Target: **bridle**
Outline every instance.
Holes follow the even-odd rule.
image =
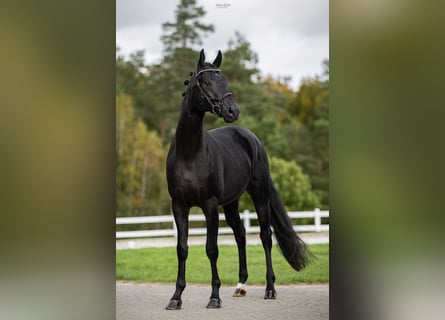
[[[230,92],[225,93],[222,97],[218,98],[213,98],[208,96],[204,91],[201,86],[198,78],[202,73],[207,72],[221,72],[221,70],[213,68],[209,69],[204,69],[200,71],[196,74],[197,85],[200,91],[201,97],[202,98],[204,97],[210,105],[211,107],[211,112],[215,115],[219,117],[221,114],[223,102],[224,99],[229,96],[232,96],[232,93]]]

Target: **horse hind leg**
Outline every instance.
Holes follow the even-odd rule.
[[[226,219],[227,222],[232,229],[233,230],[238,249],[239,263],[239,281],[234,294],[233,293],[233,297],[243,297],[246,295],[245,284],[248,277],[246,257],[246,234],[245,229],[241,221],[238,210],[239,200],[239,199],[230,204],[223,207]]]
[[[269,203],[269,196],[263,192],[259,192],[259,190],[253,192],[251,190],[250,194],[254,203],[255,209],[256,209],[260,226],[260,236],[264,250],[265,254],[266,262],[266,280],[267,282],[264,299],[276,299],[276,295],[277,295],[274,284],[275,282],[275,275],[273,270],[271,253],[272,245],[271,215]]]

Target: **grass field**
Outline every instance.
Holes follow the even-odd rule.
[[[152,248],[117,250],[116,255],[116,274],[117,280],[129,280],[139,282],[151,282],[172,283],[176,281],[177,267],[176,248],[169,247],[167,248]],[[309,245],[309,249],[315,257],[309,266],[299,273],[291,268],[279,251],[278,247],[274,246],[272,250],[272,258],[277,284],[316,283],[329,283],[329,245],[324,243],[319,245]],[[191,283],[210,283],[211,278],[210,265],[203,246],[190,246],[186,269],[186,282]],[[218,272],[223,285],[235,285],[238,281],[238,255],[236,246],[219,246]],[[253,284],[265,284],[265,277],[266,269],[264,252],[262,246],[247,246],[247,265],[249,274],[248,283]]]

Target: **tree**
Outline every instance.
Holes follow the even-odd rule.
[[[302,83],[299,90],[289,104],[289,112],[294,118],[297,130],[296,134],[293,138],[288,140],[288,144],[291,154],[295,154],[295,159],[302,167],[305,173],[309,174],[314,190],[321,200],[322,208],[329,208],[329,64],[327,59],[322,63],[324,71],[322,77],[316,76],[312,78],[303,79]]]
[[[255,75],[259,75],[259,70],[257,67],[258,61],[258,57],[257,53],[253,51],[250,44],[244,36],[239,31],[235,31],[234,38],[229,39],[228,48],[224,53],[223,63],[225,75],[230,79],[231,83],[241,82],[242,83],[252,83],[252,77]]]
[[[201,23],[198,19],[202,18],[206,13],[204,9],[196,5],[196,0],[181,0],[175,11],[175,22],[167,22],[161,25],[164,33],[165,34],[160,37],[164,45],[164,49],[167,53],[171,53],[177,48],[191,48],[195,45],[202,45],[201,34],[205,35],[210,32],[214,31],[213,25]]]
[[[165,179],[164,175],[165,151],[162,146],[162,142],[156,132],[147,130],[146,126],[141,119],[134,116],[132,98],[123,94],[119,94],[116,99],[116,189],[116,194],[117,216],[158,214],[166,211],[169,207],[165,205],[166,201],[166,188],[162,187]]]
[[[317,77],[313,78],[304,78],[298,92],[290,102],[289,107],[289,113],[297,117],[300,122],[306,125],[312,125],[316,118],[315,111],[315,106],[319,105],[325,97],[327,95],[327,91],[324,84]]]
[[[119,49],[117,47],[116,58],[116,94],[124,94],[131,97],[134,110],[135,116],[142,118],[149,127],[155,127],[156,122],[153,122],[153,115],[156,111],[150,106],[155,106],[156,104],[153,99],[154,98],[147,89],[148,81],[147,67],[144,61],[144,51],[137,51],[131,54],[127,60],[119,53]]]
[[[196,0],[181,0],[175,10],[175,22],[167,22],[162,25],[163,29],[162,41],[164,45],[164,56],[160,63],[147,66],[144,62],[144,51],[139,51],[130,55],[128,61],[121,56],[117,49],[116,70],[116,87],[117,93],[124,93],[132,97],[135,109],[135,115],[142,118],[146,125],[157,130],[163,142],[170,142],[179,112],[184,78],[188,77],[189,72],[195,68],[198,52],[193,49],[194,46],[202,43],[201,37],[206,35],[214,30],[213,25],[201,23],[200,19],[205,15],[204,9],[196,5]]]
[[[271,77],[262,77],[257,66],[258,62],[258,56],[247,40],[241,33],[237,31],[234,36],[229,40],[228,47],[224,52],[223,59],[223,71],[229,80],[229,88],[241,110],[241,115],[236,125],[248,128],[258,136],[270,156],[290,159],[285,137],[282,132],[282,125],[292,120],[287,110],[289,100],[293,97],[294,93],[287,84],[288,78],[274,79]],[[211,118],[207,120],[208,127],[225,125],[222,120],[217,120]]]
[[[172,134],[172,130],[176,125],[182,100],[181,94],[184,90],[184,80],[189,77],[189,72],[193,70],[196,66],[196,60],[199,53],[189,48],[177,48],[168,55],[164,56],[163,60],[158,64],[149,66],[148,71],[147,92],[149,92],[152,100],[149,107],[153,112],[153,118],[156,123],[156,127],[164,143],[171,140]]]
[[[161,38],[164,45],[164,56],[160,63],[149,66],[147,68],[144,98],[146,102],[144,115],[150,115],[143,120],[148,124],[157,129],[163,142],[170,141],[173,134],[173,129],[176,124],[181,102],[181,94],[184,89],[183,84],[184,80],[196,66],[196,59],[198,52],[192,48],[195,46],[202,43],[201,37],[206,35],[214,30],[213,25],[203,23],[199,21],[205,14],[204,9],[196,5],[196,0],[181,0],[175,11],[175,22],[167,22],[162,25],[163,31]]]
[[[264,90],[253,81],[253,79],[259,77],[259,69],[257,68],[258,58],[257,54],[253,51],[250,44],[241,33],[235,31],[235,36],[229,40],[228,47],[223,53],[223,58],[222,67],[224,75],[229,79],[229,89],[233,94],[237,103],[240,107],[242,115],[238,121],[240,126],[243,126],[243,121],[251,123],[256,121],[260,121],[266,112],[265,106],[266,96]],[[226,125],[222,120],[218,120],[213,118],[208,118],[206,121],[207,127],[220,126]]]

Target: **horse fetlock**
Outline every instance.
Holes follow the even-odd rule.
[[[184,290],[186,286],[186,284],[185,280],[181,279],[177,280],[176,286],[176,290],[175,294],[176,296],[180,296]]]
[[[277,293],[275,289],[269,289],[265,291],[265,294],[264,299],[276,299]]]
[[[244,271],[240,271],[239,276],[239,280],[240,280],[239,284],[243,284],[243,286],[246,282],[248,278],[248,274],[247,270],[242,270]]]

